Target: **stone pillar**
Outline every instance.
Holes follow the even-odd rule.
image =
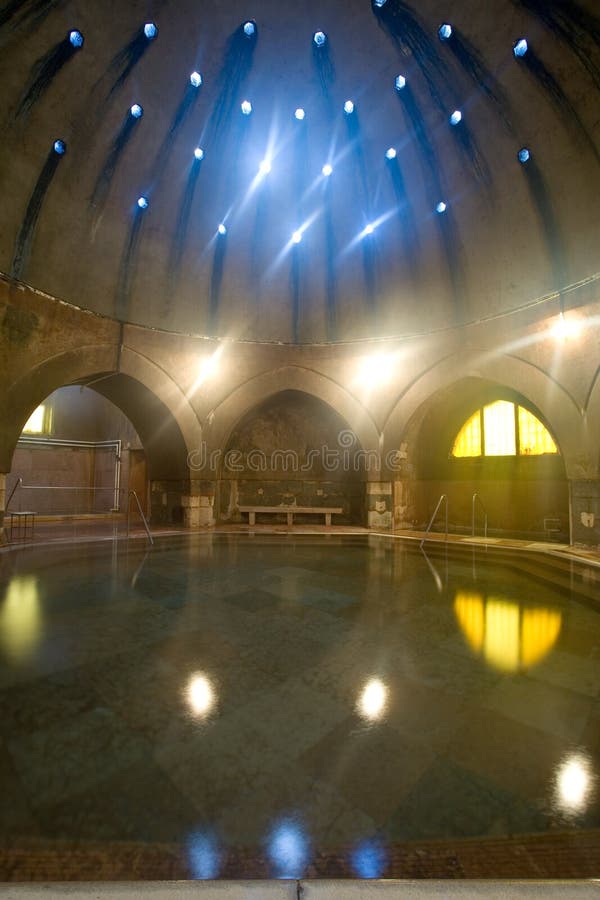
[[[571,530],[571,543],[575,545],[594,548],[600,548],[600,479],[570,481],[570,508]]]
[[[6,501],[6,474],[0,472],[0,545],[4,540],[4,516]]]
[[[185,526],[189,528],[208,527],[213,527],[216,523],[214,515],[215,489],[215,482],[192,482],[190,486],[190,494],[182,496],[183,518]]]
[[[392,504],[392,482],[366,482],[367,506],[367,524],[369,528],[391,530],[393,513]]]
[[[413,478],[402,478],[393,482],[393,522],[394,528],[403,530],[414,529],[415,525],[416,508],[415,503],[415,483]]]

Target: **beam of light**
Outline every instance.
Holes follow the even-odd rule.
[[[205,718],[213,711],[216,704],[217,697],[211,680],[205,675],[201,673],[196,673],[190,680],[187,687],[186,692],[188,704],[194,716],[201,718]]]
[[[359,715],[368,722],[374,722],[379,720],[384,716],[387,705],[389,692],[387,686],[379,679],[374,678],[367,682],[357,701],[356,708]]]
[[[366,237],[372,235],[377,228],[378,228],[389,219],[397,214],[397,209],[395,206],[394,208],[385,212],[375,220],[373,220],[366,225],[353,239],[342,252],[342,256],[348,253],[352,250]]]
[[[36,575],[21,575],[12,578],[7,588],[0,610],[0,639],[7,656],[17,661],[25,660],[34,654],[41,636],[42,628],[42,620],[38,585]]]
[[[351,864],[357,876],[362,879],[373,879],[380,878],[383,874],[387,865],[388,855],[384,846],[375,840],[370,839],[362,842],[353,851],[351,857]]]
[[[221,855],[215,838],[210,834],[195,832],[187,840],[187,855],[192,877],[197,880],[206,880],[218,878],[221,866]]]
[[[555,340],[562,341],[579,338],[582,328],[581,322],[571,316],[567,318],[562,311],[552,328],[551,333]]]
[[[309,849],[307,837],[299,823],[291,819],[284,819],[277,824],[271,833],[268,844],[268,854],[273,864],[278,878],[298,878],[302,876],[307,865]]]
[[[295,244],[299,244],[302,240],[302,232],[299,230],[297,230],[293,232],[292,237],[292,242]]]
[[[265,273],[265,278],[271,278],[284,261],[286,257],[294,247],[296,247],[301,242],[306,231],[318,217],[320,211],[315,211],[303,224],[292,232],[288,241],[268,268]],[[300,240],[294,240],[294,235],[299,236]]]
[[[192,394],[202,386],[207,381],[215,377],[219,371],[221,363],[221,359],[223,352],[223,345],[220,345],[213,353],[205,356],[199,360],[197,375],[187,396]],[[223,233],[218,229],[219,235]]]
[[[355,376],[352,382],[353,387],[368,391],[388,385],[395,377],[400,357],[395,353],[379,353],[364,357],[358,361]]]
[[[261,161],[259,168],[259,175],[263,176],[270,173],[272,168],[272,164],[270,159],[266,158]]]
[[[580,752],[566,758],[561,764],[557,770],[555,778],[555,797],[557,805],[566,813],[579,813],[584,812],[588,805],[594,788],[595,777],[588,758]]]
[[[328,177],[332,174],[333,170],[333,168],[331,164],[327,163],[322,168],[322,175],[326,177]]]

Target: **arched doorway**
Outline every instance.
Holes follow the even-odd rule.
[[[97,512],[126,507],[124,490],[136,490],[144,513],[149,514],[153,523],[181,523],[183,519],[182,498],[190,493],[187,443],[175,414],[156,392],[133,376],[122,372],[98,372],[56,386],[55,391],[45,396],[41,390],[42,380],[37,373],[23,379],[15,390],[14,417],[10,425],[8,492],[22,473],[17,469],[26,462],[22,451],[27,443],[31,462],[32,444],[45,442],[47,471],[37,471],[34,479],[37,487],[63,488],[63,514],[87,511]],[[72,478],[83,478],[91,488],[88,492],[74,491],[79,500],[68,509],[66,480],[75,488],[81,487]],[[38,491],[35,510],[50,513],[48,507],[57,505]],[[35,436],[30,432],[29,441],[22,431],[33,414],[33,427],[43,429]],[[75,470],[64,461],[67,448],[74,454],[79,440]],[[123,459],[115,459],[129,442],[126,470],[122,469]],[[48,453],[52,447],[55,452],[52,462]],[[103,455],[105,463],[98,465],[98,458]],[[96,457],[93,465],[89,453]],[[37,464],[42,459],[37,453]],[[105,452],[100,449],[104,441]]]

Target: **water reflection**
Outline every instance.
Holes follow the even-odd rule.
[[[219,876],[221,864],[221,856],[215,839],[211,834],[195,833],[188,840],[188,859],[193,878],[200,880],[215,879]]]
[[[556,800],[557,804],[563,812],[572,814],[584,812],[588,805],[592,791],[594,780],[592,768],[589,760],[583,753],[577,753],[566,758],[559,767],[556,774]]]
[[[359,878],[366,879],[371,879],[380,878],[384,873],[387,863],[387,851],[381,844],[373,840],[367,840],[358,845],[354,850],[352,854],[351,861],[354,871]]]
[[[207,718],[215,708],[217,698],[215,690],[211,681],[207,676],[202,673],[197,673],[193,675],[188,684],[186,693],[189,706],[194,715],[201,718]]]
[[[8,656],[18,661],[22,661],[34,653],[41,635],[42,623],[38,584],[37,577],[33,575],[14,576],[7,588],[0,611],[0,639]]]
[[[302,876],[308,861],[308,839],[299,823],[293,820],[283,820],[276,825],[271,834],[268,845],[268,853],[278,878],[297,878]]]
[[[358,700],[356,708],[359,715],[363,718],[370,722],[378,721],[384,716],[387,705],[388,689],[384,683],[379,679],[373,677],[365,686]]]
[[[483,656],[487,663],[500,671],[511,672],[523,671],[540,662],[550,651],[556,642],[562,626],[562,614],[558,609],[526,606],[510,599],[496,596],[485,596],[479,591],[457,590],[453,609],[460,626],[469,644],[475,652]]]

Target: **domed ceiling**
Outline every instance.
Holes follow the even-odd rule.
[[[3,141],[0,150],[0,270],[12,278],[90,310],[157,328],[247,340],[305,343],[420,333],[505,314],[554,295],[564,304],[577,285],[593,281],[598,269],[600,180],[600,26],[593,1],[512,0],[404,3],[399,0],[307,0],[303,3],[247,2],[10,0],[0,7],[0,81],[2,88]]]

